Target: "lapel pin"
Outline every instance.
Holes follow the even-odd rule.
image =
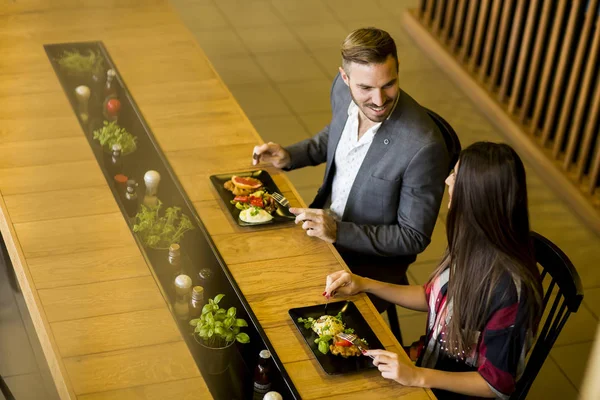
[[[383,142],[386,146],[387,145],[390,143],[390,140],[386,138],[386,140],[385,138]]]

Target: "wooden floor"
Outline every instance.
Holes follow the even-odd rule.
[[[209,58],[264,140],[290,144],[311,136],[328,123],[330,113],[328,96],[330,84],[339,64],[339,44],[350,30],[364,26],[375,26],[388,30],[396,40],[399,48],[401,87],[424,105],[436,111],[449,121],[458,133],[463,147],[478,140],[505,141],[502,136],[440,69],[417,48],[401,27],[402,14],[407,7],[415,7],[418,0],[376,0],[368,2],[356,0],[306,0],[301,2],[285,0],[170,0]],[[576,399],[600,314],[600,269],[596,266],[600,254],[600,239],[585,227],[569,208],[528,168],[528,182],[532,228],[558,244],[571,258],[582,278],[585,289],[584,303],[579,312],[571,317],[536,381],[530,395],[531,399]],[[446,210],[443,205],[432,243],[409,270],[411,281],[422,284],[436,264],[446,245],[444,230]],[[311,202],[325,172],[323,167],[308,168],[287,174],[306,202]],[[415,339],[425,331],[425,316],[421,314],[399,310],[403,333],[408,341]]]

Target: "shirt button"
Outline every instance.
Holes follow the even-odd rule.
[[[385,138],[387,139],[384,139],[384,144],[387,145],[390,143],[389,139]]]

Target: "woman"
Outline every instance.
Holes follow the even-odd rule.
[[[508,398],[514,390],[516,381],[522,372],[526,353],[540,317],[542,290],[530,240],[525,172],[522,161],[509,145],[484,142],[478,142],[463,150],[454,170],[446,180],[449,190],[449,210],[446,223],[448,247],[439,266],[424,286],[401,286],[383,283],[341,271],[328,275],[325,296],[343,295],[347,296],[362,292],[371,293],[386,300],[410,309],[428,312],[428,322],[422,350],[415,366],[401,361],[395,353],[382,350],[369,350],[383,376],[405,385],[432,388],[438,398],[490,397]]]

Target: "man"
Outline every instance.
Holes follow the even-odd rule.
[[[405,270],[428,245],[435,225],[444,189],[444,181],[449,169],[449,158],[443,137],[424,109],[398,87],[398,59],[395,43],[387,32],[372,27],[351,32],[342,45],[342,64],[331,88],[332,119],[329,125],[314,137],[285,148],[270,142],[254,148],[253,163],[270,162],[276,167],[287,170],[327,163],[323,183],[309,209],[291,209],[308,234],[334,244],[352,271],[372,278],[394,283],[406,283]],[[381,312],[386,303],[375,302]]]

